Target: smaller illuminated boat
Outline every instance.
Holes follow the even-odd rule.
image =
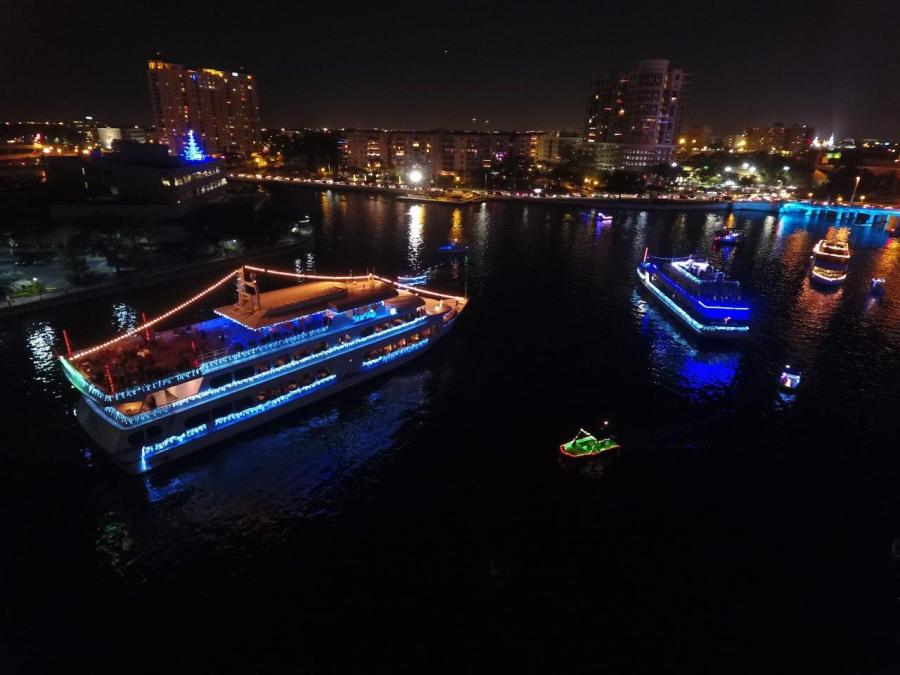
[[[581,428],[575,438],[568,442],[560,445],[560,451],[564,456],[577,459],[595,457],[609,451],[614,450],[620,447],[616,441],[609,437],[599,439],[585,430]],[[608,422],[604,422],[604,429],[608,424]]]
[[[644,259],[637,269],[637,276],[645,288],[673,316],[700,337],[732,338],[744,336],[750,331],[750,306],[742,300],[740,282],[726,278],[724,273],[713,266],[705,259],[691,257],[666,259],[648,257],[646,250]]]
[[[465,255],[468,251],[468,246],[456,240],[454,240],[437,248],[437,252],[441,254],[450,255]]]
[[[784,390],[792,392],[799,388],[801,381],[801,373],[793,370],[790,365],[786,365],[779,379],[779,386]]]
[[[397,281],[401,284],[411,286],[424,285],[428,280],[428,272],[420,275],[401,275],[397,277]]]
[[[839,286],[846,278],[851,255],[849,245],[845,242],[823,239],[818,242],[813,249],[811,279],[819,284],[827,286]]]
[[[873,278],[870,282],[870,292],[873,296],[880,297],[884,295],[885,291],[885,278]]]
[[[730,229],[719,229],[714,234],[714,243],[722,245],[736,245],[741,242],[742,232],[738,230]]]
[[[596,218],[597,221],[603,224],[611,223],[613,219],[612,216],[608,215],[598,212]]]

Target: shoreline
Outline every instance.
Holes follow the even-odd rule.
[[[553,206],[606,207],[627,209],[646,208],[666,210],[747,210],[771,212],[778,212],[784,202],[778,201],[739,201],[708,199],[700,200],[691,199],[580,197],[533,195],[503,195],[484,193],[477,197],[462,200],[433,197],[426,194],[418,194],[405,188],[351,184],[333,181],[269,175],[228,174],[228,179],[236,182],[285,185],[303,188],[341,192],[363,192],[393,196],[399,200],[453,206],[461,206],[491,201],[549,205]]]
[[[302,241],[278,247],[271,247],[261,250],[242,253],[195,263],[187,263],[148,273],[141,273],[120,278],[114,276],[99,283],[80,287],[72,287],[55,291],[50,291],[31,298],[19,298],[12,303],[0,305],[0,322],[6,319],[77,302],[82,300],[98,298],[118,292],[125,292],[176,279],[186,278],[201,273],[233,265],[238,266],[264,258],[289,252],[306,244],[309,237],[305,237]]]

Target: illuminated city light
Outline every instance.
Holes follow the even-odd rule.
[[[185,144],[182,155],[185,160],[191,162],[199,162],[207,159],[206,155],[201,148],[195,137],[193,129],[189,129],[186,136]]]

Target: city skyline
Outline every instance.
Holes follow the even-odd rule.
[[[848,18],[849,8],[839,8],[822,24],[820,6],[778,7],[777,11],[682,10],[663,21],[648,22],[645,10],[618,7],[592,16],[591,11],[562,7],[549,14],[534,3],[524,3],[514,13],[462,4],[452,12],[453,21],[431,21],[427,7],[387,17],[372,10],[359,10],[337,17],[318,9],[280,9],[263,1],[237,20],[228,12],[204,14],[202,7],[176,8],[143,18],[139,32],[131,24],[126,10],[109,17],[88,7],[60,9],[43,31],[46,39],[36,43],[16,26],[42,24],[33,7],[8,7],[1,49],[6,53],[0,71],[9,85],[0,107],[3,119],[74,119],[88,115],[112,121],[148,123],[153,119],[142,74],[148,57],[183,63],[200,63],[228,70],[247,69],[259,78],[263,127],[294,127],[540,129],[580,128],[589,83],[602,73],[647,58],[665,58],[694,74],[694,86],[684,124],[708,124],[720,135],[775,122],[806,123],[838,136],[900,136],[895,116],[898,94],[881,83],[896,80],[898,65],[889,55],[890,22],[876,22],[851,49],[842,48],[826,28]],[[656,15],[674,11],[654,5]],[[87,39],[92,50],[78,48]],[[10,95],[26,89],[29,96]],[[84,23],[85,10],[94,20]]]

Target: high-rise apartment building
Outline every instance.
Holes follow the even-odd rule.
[[[744,133],[744,144],[741,150],[749,152],[763,152],[787,154],[797,154],[809,148],[812,142],[814,134],[814,127],[796,124],[786,127],[781,123],[776,123],[770,127],[750,127]]]
[[[391,130],[345,130],[341,146],[346,166],[359,169],[380,167],[403,171],[416,167],[431,179],[438,176],[463,178],[507,160],[534,161],[537,157],[540,134],[531,132],[482,132],[443,130],[415,131]]]
[[[181,153],[188,130],[192,128],[206,152],[216,154],[234,153],[248,156],[261,146],[257,81],[250,73],[226,72],[209,68],[189,68],[182,65],[152,59],[148,63],[148,76],[157,142],[168,145],[170,154]]]
[[[641,168],[669,160],[676,142],[683,110],[690,83],[690,75],[682,70],[671,68],[667,59],[641,60],[634,69],[607,73],[591,83],[584,132],[584,148],[599,169]]]

